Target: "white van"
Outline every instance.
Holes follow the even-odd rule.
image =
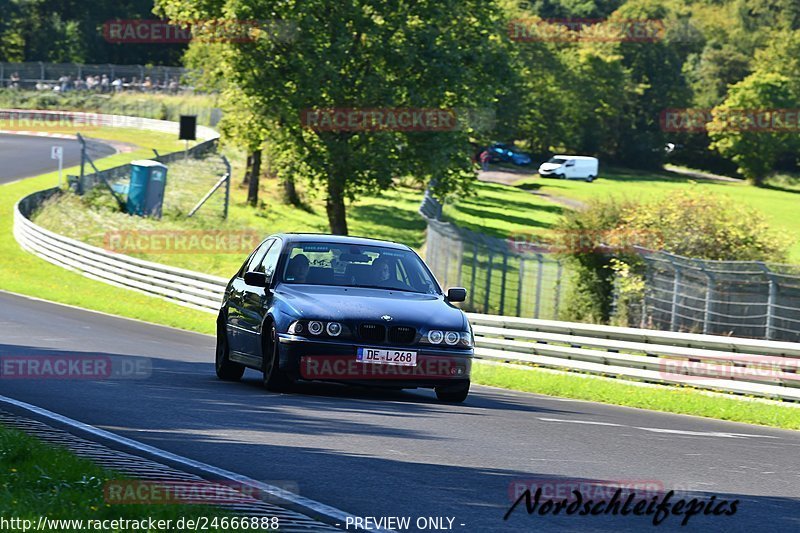
[[[541,164],[538,170],[539,174],[543,177],[556,177],[564,179],[583,179],[589,182],[593,181],[598,175],[599,162],[597,158],[585,156],[561,155],[556,155],[548,161]]]

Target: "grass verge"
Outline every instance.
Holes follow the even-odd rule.
[[[478,361],[473,367],[473,382],[513,390],[672,413],[698,416],[723,420],[789,429],[800,429],[800,409],[792,404],[782,405],[778,402],[766,401],[748,397],[727,396],[689,387],[677,387],[656,385],[644,386],[638,383],[569,372],[558,372],[526,366],[516,367]]]
[[[178,520],[233,516],[217,508],[199,505],[171,504],[111,504],[105,498],[104,485],[109,482],[124,482],[127,478],[112,471],[101,468],[90,461],[80,458],[63,448],[44,443],[19,431],[0,426],[0,455],[2,462],[0,469],[0,514],[6,519],[30,520],[27,530],[35,528],[42,516],[53,521],[72,521],[71,524],[44,523],[44,531],[78,531],[86,529],[125,531],[134,529],[144,532],[161,531],[165,529],[121,527],[78,527],[75,521],[82,520],[84,526],[88,525],[86,521],[127,520],[171,520],[174,527]],[[23,531],[22,521],[19,528],[11,524],[11,530]],[[228,529],[213,528],[209,531],[228,531]]]

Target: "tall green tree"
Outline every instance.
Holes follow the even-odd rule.
[[[290,153],[295,161],[302,161],[305,177],[326,191],[326,207],[331,233],[347,234],[346,201],[362,193],[389,188],[396,176],[412,176],[425,182],[435,177],[435,191],[441,195],[467,189],[474,178],[468,126],[452,131],[320,131],[304,126],[300,118],[303,111],[324,108],[467,108],[491,106],[496,89],[502,82],[495,74],[503,62],[499,18],[495,4],[479,0],[452,2],[429,0],[414,2],[367,0],[322,1],[264,0],[157,0],[159,12],[180,23],[198,18],[254,19],[265,20],[291,30],[291,38],[278,38],[270,31],[254,32],[254,38],[225,44],[221,60],[228,80],[248,97],[259,100],[265,119],[281,128],[276,151]]]
[[[739,172],[757,186],[762,186],[781,155],[796,150],[800,145],[796,128],[797,120],[794,120],[795,132],[783,122],[784,118],[782,110],[796,108],[797,96],[792,90],[790,78],[774,73],[755,73],[732,87],[725,102],[713,110],[714,119],[708,124],[709,134],[713,141],[712,147],[738,165]]]

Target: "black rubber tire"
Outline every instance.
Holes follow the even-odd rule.
[[[229,348],[226,330],[224,324],[224,320],[220,314],[220,318],[217,323],[216,347],[215,366],[216,374],[218,378],[226,381],[237,381],[241,379],[245,370],[244,365],[229,360]]]
[[[586,181],[590,183],[594,181],[595,177],[596,176],[590,175],[587,179]]]
[[[565,179],[565,175],[563,174],[557,174],[555,175],[557,179]]]
[[[274,324],[270,323],[267,333],[268,337],[264,339],[263,350],[264,354],[262,370],[263,374],[263,383],[265,388],[270,391],[277,392],[283,392],[291,386],[292,382],[284,372],[279,368],[278,359],[278,343],[277,332]]]
[[[438,400],[443,402],[452,403],[462,403],[467,399],[470,387],[470,381],[466,381],[466,382],[454,387],[453,386],[441,387],[436,387],[435,392]]]

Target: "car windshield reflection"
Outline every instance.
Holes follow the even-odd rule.
[[[408,250],[376,246],[322,243],[298,243],[291,246],[288,251],[288,259],[283,270],[281,281],[288,284],[299,284],[356,287],[441,295],[440,289],[417,255]]]

